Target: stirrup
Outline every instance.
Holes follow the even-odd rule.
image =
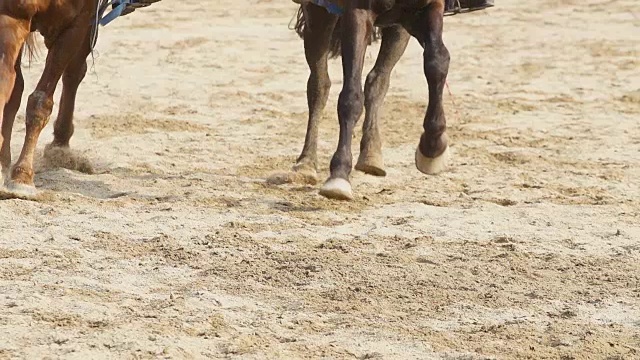
[[[112,11],[108,13],[108,14],[101,18],[100,23],[103,27],[109,23],[119,17],[127,15],[135,11],[136,9],[149,6],[153,3],[160,1],[161,0],[111,0]]]
[[[129,1],[115,0],[112,6],[114,9],[122,4],[126,5],[121,15],[122,16],[128,15],[136,10],[136,9],[149,6],[153,3],[160,1],[161,0],[127,0]]]

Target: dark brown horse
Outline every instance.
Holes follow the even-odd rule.
[[[97,19],[111,4],[106,0],[0,0],[0,110],[1,133],[0,138],[0,188],[4,184],[13,196],[22,197],[32,197],[35,193],[33,163],[35,150],[40,133],[47,124],[52,113],[54,92],[61,78],[63,85],[58,116],[54,125],[54,141],[46,147],[48,152],[58,149],[67,149],[74,130],[73,115],[77,90],[87,71],[86,59],[93,47],[97,34]],[[43,36],[48,52],[43,72],[34,92],[29,96],[26,113],[26,135],[24,144],[17,162],[11,167],[11,155],[10,144],[14,120],[20,106],[24,85],[21,67],[21,54],[32,45],[34,39],[30,35],[37,31]],[[128,13],[140,6],[144,6],[159,0],[141,0],[133,4],[121,7]]]
[[[415,162],[417,169],[426,174],[436,174],[445,168],[448,151],[448,143],[442,98],[449,65],[449,53],[442,40],[443,26],[444,0],[331,0],[332,5],[337,5],[343,12],[339,14],[333,13],[309,0],[293,0],[301,5],[298,18],[297,29],[303,38],[306,58],[310,71],[307,89],[309,111],[308,126],[303,150],[294,167],[295,172],[315,177],[317,164],[317,148],[318,124],[327,101],[331,84],[327,68],[328,59],[333,55],[342,54],[344,82],[338,103],[338,114],[340,129],[338,146],[330,164],[330,176],[320,190],[320,194],[329,198],[348,200],[353,198],[349,177],[352,169],[351,141],[354,128],[365,109],[365,116],[359,156],[355,168],[371,175],[386,176],[383,163],[381,139],[378,123],[379,112],[388,88],[391,71],[403,54],[411,37],[415,37],[424,49],[424,73],[428,83],[429,97],[428,106],[423,124],[424,130],[415,153]],[[367,77],[364,89],[361,82],[365,50],[377,33],[376,28],[380,28],[381,49],[374,67]]]

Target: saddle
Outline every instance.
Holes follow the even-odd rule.
[[[347,0],[293,0],[293,2],[302,5],[308,3],[312,3],[318,6],[324,7],[329,13],[336,15],[341,15],[344,11],[344,2]]]
[[[494,6],[494,0],[445,0],[445,15],[452,15],[486,9],[486,8]],[[325,8],[330,14],[341,15],[344,11],[344,2],[347,0],[293,0],[293,2],[302,5],[306,3],[311,3]]]

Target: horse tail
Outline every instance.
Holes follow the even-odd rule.
[[[341,18],[339,18],[334,28],[331,36],[330,43],[329,57],[332,59],[341,56],[341,33],[342,23]],[[298,11],[295,25],[294,29],[298,35],[302,38],[304,38],[304,32],[307,25],[306,23],[306,19],[304,14],[303,5],[301,5]]]
[[[23,55],[27,55],[29,66],[33,60],[37,59],[38,55],[38,51],[36,39],[37,35],[36,32],[31,32],[28,36],[23,46]]]

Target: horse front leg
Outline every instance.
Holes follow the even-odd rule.
[[[11,134],[15,117],[20,105],[24,84],[20,67],[20,58],[22,49],[29,32],[29,21],[14,18],[4,14],[0,14],[0,110],[0,125],[1,129],[0,138],[0,188],[4,183],[6,177],[8,177],[11,163],[11,155],[10,148]]]
[[[361,79],[363,70],[364,58],[369,36],[373,30],[374,16],[372,10],[356,8],[351,2],[343,15],[342,42],[342,60],[344,81],[342,90],[339,96],[338,107],[338,114],[340,129],[338,145],[330,164],[331,175],[320,190],[320,194],[328,198],[344,200],[353,200],[353,195],[349,178],[352,168],[352,161],[351,142],[354,128],[363,112],[364,98]]]
[[[26,123],[26,132],[24,144],[19,157],[11,172],[11,180],[8,187],[15,194],[22,197],[33,197],[36,193],[33,181],[34,177],[33,164],[34,155],[40,133],[47,124],[51,115],[53,106],[53,96],[58,83],[67,67],[87,43],[89,28],[81,21],[77,21],[80,25],[72,26],[62,33],[49,50],[44,70],[35,90],[29,97],[27,106]]]
[[[423,11],[410,30],[424,48],[424,72],[428,83],[429,97],[429,102],[423,125],[424,130],[415,154],[415,163],[418,170],[426,174],[437,174],[446,168],[448,157],[448,138],[446,134],[446,121],[443,106],[443,91],[448,73],[450,56],[442,40],[444,4],[444,0],[435,0]]]
[[[10,97],[4,108],[1,123],[2,122],[0,139],[2,139],[0,149],[0,165],[1,169],[0,176],[0,186],[2,186],[4,182],[3,178],[8,178],[11,164],[11,143],[12,131],[16,115],[20,107],[24,88],[24,80],[21,68],[21,55],[18,55],[14,69],[15,71],[15,77],[13,89]],[[23,54],[21,50],[19,54]]]

